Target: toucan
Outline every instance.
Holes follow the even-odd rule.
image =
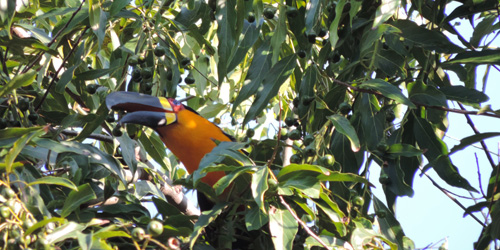
[[[202,158],[216,146],[216,142],[231,141],[235,139],[226,133],[217,126],[200,115],[195,111],[189,107],[172,98],[158,97],[132,92],[126,92],[120,91],[109,94],[106,99],[107,109],[122,110],[127,112],[121,119],[120,123],[138,124],[150,127],[156,131],[165,145],[184,165],[191,174],[197,169]],[[223,171],[217,171],[215,172],[210,172],[200,181],[212,186],[221,178],[225,175]],[[202,195],[198,192],[199,203],[201,210],[208,210],[213,203],[209,205],[206,197]]]

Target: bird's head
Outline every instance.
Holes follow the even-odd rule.
[[[117,92],[113,92],[106,97],[106,104],[109,109],[120,110],[127,111],[120,121],[120,123],[129,123],[142,125],[150,127],[154,129],[174,123],[177,121],[177,113],[186,108],[180,102],[172,98],[157,97],[133,92],[126,92],[121,91]]]

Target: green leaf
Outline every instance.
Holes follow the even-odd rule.
[[[280,15],[282,14],[278,15],[278,20],[276,24],[274,29],[274,33],[271,38],[272,56],[272,65],[274,65],[278,60],[283,42],[285,41],[288,29],[287,30],[286,15]],[[286,11],[286,6],[282,4],[283,5],[279,5],[279,13],[285,13]]]
[[[233,114],[243,101],[249,98],[250,96],[256,94],[263,79],[267,74],[271,66],[271,60],[272,54],[270,51],[270,39],[266,39],[263,43],[257,50],[254,55],[252,62],[249,68],[246,76],[245,80],[250,82],[242,87],[240,92],[236,98],[233,104],[232,113]]]
[[[391,159],[386,161],[387,165],[382,168],[381,172],[381,176],[383,172],[388,175],[389,179],[389,183],[384,185],[384,191],[388,190],[397,196],[404,196],[413,197],[414,193],[413,189],[404,181],[404,173],[402,169],[403,167],[398,160]]]
[[[291,55],[285,58],[284,58],[274,65],[271,69],[262,80],[262,88],[256,95],[255,100],[244,118],[243,125],[247,124],[250,120],[254,119],[257,115],[261,113],[271,99],[277,95],[280,87],[289,77],[292,73],[296,65],[296,55]]]
[[[444,86],[439,89],[446,96],[447,99],[456,101],[468,104],[476,104],[484,102],[489,100],[488,96],[482,92],[478,91],[475,89],[467,88],[463,86]]]
[[[458,145],[454,146],[449,153],[450,155],[460,150],[464,149],[464,148],[473,144],[484,140],[493,137],[500,136],[500,133],[496,132],[487,132],[489,133],[485,133],[477,134],[463,138]]]
[[[384,236],[391,241],[397,243],[398,249],[414,249],[414,243],[406,237],[402,229],[400,224],[389,210],[377,197],[373,196],[374,207],[376,212],[385,211],[386,216],[382,218],[379,216],[377,216],[378,223],[379,221],[380,228]]]
[[[321,211],[322,211],[330,218],[330,222],[334,224],[336,229],[340,236],[344,236],[347,234],[347,230],[343,222],[344,220],[345,215],[336,203],[331,199],[325,193],[321,193],[320,198],[321,199],[313,199],[313,201]]]
[[[326,168],[317,165],[301,164],[291,164],[281,169],[282,170],[278,173],[277,177],[279,181],[283,181],[286,180],[288,174],[292,173],[308,171],[315,172],[319,174],[329,175],[331,171]]]
[[[400,2],[401,1],[395,0],[382,0],[380,5],[379,5],[375,14],[375,19],[373,23],[372,29],[376,28],[377,27],[386,21],[395,14],[397,13]]]
[[[497,200],[493,205],[491,209],[491,220],[492,218],[491,227],[491,237],[495,239],[500,239],[500,200]]]
[[[335,50],[337,43],[339,39],[338,33],[339,23],[342,17],[342,13],[345,5],[347,1],[345,0],[341,0],[336,4],[335,11],[335,17],[334,19],[331,23],[329,29],[329,37],[331,45],[333,50]]]
[[[418,156],[422,155],[422,151],[409,144],[392,144],[387,151],[387,154],[389,154],[389,157],[394,159],[395,158],[400,156],[409,157]]]
[[[416,106],[408,99],[402,94],[400,89],[397,87],[387,82],[380,79],[374,79],[363,82],[360,86],[359,84],[359,88],[364,89],[374,90],[379,92],[386,97],[394,100],[399,103],[407,105],[410,108],[416,108]]]
[[[92,80],[100,78],[111,73],[118,68],[115,67],[114,68],[100,69],[96,69],[90,70],[76,74],[75,75],[75,80],[81,81]]]
[[[268,189],[268,184],[267,182],[269,173],[269,169],[265,166],[260,166],[255,173],[252,174],[252,179],[251,188],[254,199],[260,209],[265,212],[264,201],[264,195],[265,193]]]
[[[217,196],[221,195],[228,186],[239,176],[245,173],[248,173],[255,169],[254,168],[253,166],[248,166],[250,167],[239,167],[235,170],[228,173],[214,184],[214,188]]]
[[[190,249],[192,249],[197,239],[203,231],[203,229],[207,226],[219,216],[227,205],[229,204],[226,203],[216,203],[212,209],[208,211],[204,211],[199,217],[194,226],[193,232],[189,238],[190,238]]]
[[[407,88],[409,93],[410,100],[417,104],[422,104],[430,106],[438,106],[447,107],[447,103],[446,96],[440,91],[433,86],[426,85],[421,81],[418,81],[408,84]]]
[[[404,38],[406,42],[410,42],[416,45],[428,50],[432,50],[441,53],[456,53],[464,50],[450,41],[447,36],[440,32],[436,30],[430,30],[424,27],[418,25],[412,21],[399,19],[392,24],[401,31],[400,35]]]
[[[151,129],[145,129],[140,135],[139,140],[142,145],[147,152],[164,170],[171,171],[171,167],[165,150],[164,145],[157,133],[156,133]]]
[[[90,185],[90,184],[87,183],[78,187],[78,190],[74,190],[70,192],[67,198],[64,203],[64,205],[61,211],[61,217],[66,217],[72,213],[72,212],[80,207],[80,205],[84,204],[84,203],[97,198],[95,194]]]
[[[219,57],[218,66],[218,77],[219,85],[221,85],[225,78],[227,73],[227,69],[232,57],[235,46],[235,32],[234,25],[236,22],[236,12],[235,5],[236,1],[218,1],[216,14],[218,27],[217,30],[217,34],[219,42],[218,47],[218,53]]]
[[[359,139],[356,132],[354,128],[349,121],[344,117],[340,115],[336,114],[331,116],[327,117],[333,124],[335,128],[336,131],[346,136],[349,140],[351,144],[351,149],[354,153],[360,150],[360,144]]]
[[[57,81],[55,88],[56,92],[60,93],[64,93],[64,91],[68,83],[72,80],[75,69],[80,65],[80,62],[79,62],[74,65],[66,69],[61,76],[59,80],[60,81]]]
[[[451,60],[446,63],[472,64],[476,65],[479,64],[500,64],[500,50],[483,50],[481,51],[467,51],[459,53]]]
[[[321,9],[321,4],[319,0],[312,0],[307,4],[306,9],[305,22],[306,32],[314,32],[313,28],[316,26],[321,15],[319,13]],[[281,9],[280,8],[280,13],[283,13]]]
[[[116,138],[119,142],[121,150],[123,157],[123,159],[128,167],[129,167],[133,176],[136,173],[137,167],[138,162],[137,162],[135,150],[136,146],[136,142],[130,138],[127,134],[123,134],[122,136],[116,137]]]
[[[117,14],[131,2],[131,0],[116,0],[114,1],[113,1],[109,10],[111,18]]]
[[[245,57],[248,51],[255,43],[259,37],[261,25],[257,26],[257,22],[250,23],[246,21],[243,24],[243,29],[240,36],[242,37],[239,42],[238,47],[231,61],[228,66],[228,71],[233,70]],[[261,56],[263,55],[256,52],[252,60],[255,61],[257,56]],[[262,45],[256,50],[258,51],[262,49],[264,45]],[[250,72],[249,68],[247,75],[247,80]]]
[[[288,174],[286,180],[279,182],[280,188],[291,188],[295,189],[300,192],[304,193],[306,195],[311,198],[319,198],[321,190],[321,184],[315,176],[305,175],[301,173],[296,172],[293,174]]]
[[[342,173],[337,171],[334,171],[330,172],[326,175],[322,175],[317,178],[321,181],[326,181],[345,182],[356,182],[368,184],[369,183],[367,179],[356,174],[348,173]]]
[[[62,177],[50,176],[46,176],[36,179],[36,180],[29,183],[28,186],[30,186],[38,184],[59,185],[62,186],[72,189],[76,191],[78,190],[77,186],[70,180]]]
[[[446,146],[443,141],[436,136],[430,124],[425,120],[419,117],[415,117],[414,126],[413,126],[415,138],[419,146],[424,152],[425,157],[429,160],[429,164],[424,167],[424,171],[432,166],[441,178],[450,185],[463,188],[467,190],[477,192],[469,183],[467,180],[460,175],[457,168],[452,164],[450,159],[448,156],[448,151]]]
[[[276,207],[272,207],[269,211],[269,226],[270,234],[276,250],[291,250],[293,246],[293,241],[298,230],[298,223],[290,212],[285,208],[281,204]]]
[[[67,222],[67,220],[63,218],[53,217],[51,218],[44,218],[43,220],[39,221],[25,231],[25,234],[28,235],[40,228],[44,227],[48,224],[51,223],[55,223],[66,224]]]
[[[29,70],[29,71],[23,74],[19,74],[17,75],[4,86],[0,89],[0,97],[2,97],[10,93],[15,89],[26,86],[32,84],[35,79],[37,72],[38,71],[33,70]]]
[[[29,142],[34,138],[38,137],[44,134],[46,132],[41,128],[39,128],[33,132],[22,135],[20,138],[15,141],[13,146],[12,147],[7,153],[4,158],[6,166],[5,170],[7,174],[10,174],[12,170],[13,164],[16,158],[22,150],[26,145]]]
[[[326,235],[318,235],[319,238],[328,246],[336,246],[340,249],[344,248],[344,246],[348,246],[351,244],[347,241],[345,241],[335,237]],[[304,243],[307,248],[307,249],[311,249],[314,246],[322,248],[324,246],[311,236],[309,236],[305,241]]]
[[[252,206],[245,215],[245,224],[248,231],[257,230],[264,226],[265,225],[269,222],[269,216],[268,216],[266,211],[261,209],[260,208],[256,206]]]
[[[52,244],[63,241],[70,238],[77,238],[78,234],[82,232],[86,227],[85,225],[79,224],[72,221],[68,221],[70,222],[64,224],[61,226],[57,228],[51,233],[45,236],[45,238],[49,244]]]

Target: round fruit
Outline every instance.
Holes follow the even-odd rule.
[[[195,83],[195,79],[191,76],[187,76],[189,77],[186,77],[184,81],[185,81],[186,84],[191,84]]]
[[[154,50],[154,52],[155,56],[159,57],[163,57],[161,56],[165,55],[166,51],[165,47],[161,46],[157,46]]]
[[[317,38],[316,34],[312,33],[310,34],[309,35],[308,33],[307,38],[310,43],[315,43],[316,41],[316,36]]]
[[[384,185],[386,185],[390,184],[390,178],[387,174],[383,173],[382,173],[379,178],[379,182]]]
[[[293,7],[289,7],[286,12],[286,15],[290,18],[294,18],[298,16],[299,12],[298,12],[297,8]]]
[[[363,197],[359,196],[355,196],[353,199],[352,203],[354,203],[352,204],[358,207],[360,207],[364,205],[364,201]]]
[[[300,103],[300,99],[297,97],[293,99],[293,105],[294,107],[298,107]]]
[[[32,122],[36,122],[38,120],[39,116],[37,113],[31,113],[28,115],[28,119]]]
[[[130,66],[134,66],[138,64],[139,57],[136,55],[132,56],[131,56],[128,61],[128,62]]]
[[[321,28],[318,34],[319,37],[322,37],[326,36],[327,32],[327,30],[323,28]]]
[[[139,68],[135,68],[132,72],[132,80],[136,81],[136,82],[140,81],[141,77],[141,70]]]
[[[290,162],[292,163],[299,164],[301,161],[301,156],[297,154],[295,154],[290,157]]]
[[[339,112],[344,115],[346,115],[350,112],[352,108],[350,104],[346,102],[342,102],[339,106]]]
[[[12,198],[16,197],[16,194],[14,190],[9,187],[7,187],[2,190],[2,195],[8,199],[12,199]]]
[[[146,61],[145,57],[144,56],[140,56],[138,59],[138,63],[141,64],[145,63]]]
[[[145,237],[145,233],[146,234],[143,228],[137,227],[132,230],[132,236],[133,240],[138,241],[143,241]]]
[[[153,83],[148,81],[149,82],[145,82],[144,85],[144,90],[146,91],[150,91],[152,89],[153,85]]]
[[[312,157],[312,156],[316,155],[316,149],[311,145],[312,146],[307,146],[305,149],[305,155],[308,156]]]
[[[181,66],[183,67],[187,67],[190,63],[190,59],[185,57],[186,58],[182,58],[180,62]]]
[[[219,118],[214,118],[214,123],[218,125],[221,124],[221,119]]]
[[[252,138],[255,134],[255,133],[254,129],[250,128],[246,131],[246,135],[248,138]]]
[[[304,145],[307,146],[311,144],[314,140],[314,136],[309,134],[305,136],[304,139]]]
[[[306,52],[303,50],[299,50],[297,53],[297,55],[301,58],[307,57],[306,56]]]
[[[275,14],[274,10],[270,8],[265,8],[263,12],[264,17],[268,19],[272,19],[274,18],[274,14]]]
[[[247,20],[250,24],[251,23],[255,22],[255,16],[253,12],[250,12],[248,15]]]
[[[160,222],[156,220],[151,220],[148,225],[147,228],[147,232],[154,237],[161,235],[163,231],[163,224]]]
[[[336,63],[340,61],[341,57],[340,56],[337,52],[335,52],[330,59],[330,60],[332,63]]]
[[[0,207],[0,214],[2,217],[3,218],[10,218],[11,213],[9,207],[5,206],[1,206],[3,207]]]
[[[24,229],[27,229],[31,227],[35,224],[31,219],[27,219],[23,221],[23,225]]]
[[[286,128],[282,128],[280,132],[280,138],[281,140],[285,140],[288,139],[288,130]]]
[[[3,118],[0,118],[0,129],[3,129],[7,127],[8,125],[7,120]]]
[[[122,136],[123,132],[121,130],[119,126],[118,126],[116,127],[112,130],[112,132],[113,136],[118,137]]]
[[[301,137],[301,132],[297,129],[293,130],[288,132],[288,138],[290,138],[292,140],[299,140]]]
[[[22,111],[24,112],[25,111],[29,109],[30,102],[29,99],[25,98],[21,98],[23,97],[19,98],[18,103],[18,108]]]
[[[285,120],[285,124],[290,127],[294,125],[295,121],[296,120],[292,117],[286,117]]]
[[[313,102],[315,98],[314,96],[305,96],[302,101],[302,104],[306,106],[310,105]]]
[[[140,73],[142,78],[145,79],[150,79],[153,75],[153,73],[151,69],[149,68],[144,68]]]
[[[322,157],[321,156],[321,160],[325,167],[326,166],[331,166],[335,163],[335,159],[333,155],[329,154],[327,154]]]

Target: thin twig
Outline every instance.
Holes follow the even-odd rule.
[[[483,140],[481,140],[480,143],[483,148],[483,152],[484,151],[489,162],[493,169],[494,169],[496,164],[494,162],[491,156],[488,152],[488,150],[487,146]],[[465,114],[465,118],[467,119],[467,122],[470,126],[473,131],[476,135],[479,135],[480,133],[475,126],[472,120],[468,114]],[[459,102],[457,102],[461,109],[465,111],[465,107]]]
[[[105,142],[112,143],[113,143],[113,137],[105,135],[99,134],[91,134],[86,137],[88,138],[93,139]],[[68,130],[64,130],[60,132],[62,133],[62,134],[70,136],[78,136],[79,134],[79,132],[78,131]]]
[[[308,234],[320,243],[324,247],[329,250],[331,250],[333,249],[329,246],[317,235],[306,225],[306,223],[301,220],[291,208],[288,204],[284,199],[282,195],[279,195],[279,198],[281,202],[281,204],[283,204],[292,215],[295,219],[304,229]]]
[[[420,168],[421,172],[432,182],[432,184],[445,194],[447,196],[460,207],[465,211],[466,211],[466,207],[459,201],[454,197],[445,189],[443,188],[436,182],[425,172],[424,172],[422,168]],[[488,226],[487,225],[478,219],[474,214],[470,213],[468,213],[469,215],[481,225],[484,227]]]
[[[82,33],[73,47],[68,54],[63,60],[60,66],[57,70],[54,77],[52,79],[44,94],[39,103],[35,109],[35,113],[39,109],[45,100],[49,93],[51,88],[55,82],[57,76],[64,66],[65,63],[77,48],[86,32],[89,28],[90,27],[86,27],[83,31]]]
[[[69,25],[78,12],[80,11],[82,7],[85,2],[85,0],[83,0],[79,7],[77,9],[72,15],[66,24],[58,32],[53,38],[47,45],[47,47],[49,47],[55,42],[58,37]],[[29,69],[31,69],[44,53],[43,52],[39,52],[36,56],[34,60],[32,60],[32,63],[24,68],[22,72],[22,73],[26,73]]]

